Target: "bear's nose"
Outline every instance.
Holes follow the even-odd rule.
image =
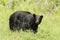
[[[39,22],[39,20],[36,20],[37,25]]]

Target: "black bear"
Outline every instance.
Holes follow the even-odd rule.
[[[29,13],[31,12],[23,11],[17,11],[15,12],[10,16],[9,21],[10,29],[14,31],[17,30],[21,30],[22,29],[24,31],[29,30],[33,30],[34,33],[36,33],[38,28],[38,26],[41,22],[43,17],[43,15],[39,15],[41,16],[35,14]]]

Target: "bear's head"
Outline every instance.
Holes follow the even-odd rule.
[[[38,16],[38,15],[33,14],[33,16],[32,27],[31,28],[33,29],[34,33],[36,33],[38,28],[38,26],[41,22],[43,17],[43,15]]]
[[[44,15],[39,15],[41,16],[33,14],[34,22],[35,24],[39,25],[41,23],[43,16]]]

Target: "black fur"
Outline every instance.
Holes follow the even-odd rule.
[[[29,30],[33,30],[34,33],[36,33],[38,28],[38,26],[41,22],[43,17],[43,15],[40,16],[33,14],[29,13],[31,12],[23,11],[17,11],[15,12],[10,16],[9,21],[10,29],[14,31],[17,30],[18,30],[18,31],[22,29],[24,31]],[[37,16],[39,17],[37,20]],[[37,22],[35,21],[38,20]]]

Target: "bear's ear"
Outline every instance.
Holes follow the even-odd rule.
[[[39,18],[39,25],[41,23],[43,16],[42,14]]]
[[[39,16],[42,18],[43,18],[43,15]]]
[[[37,15],[33,14],[33,21],[36,22],[36,16]]]
[[[36,17],[35,13],[34,15],[33,13],[33,17]]]

